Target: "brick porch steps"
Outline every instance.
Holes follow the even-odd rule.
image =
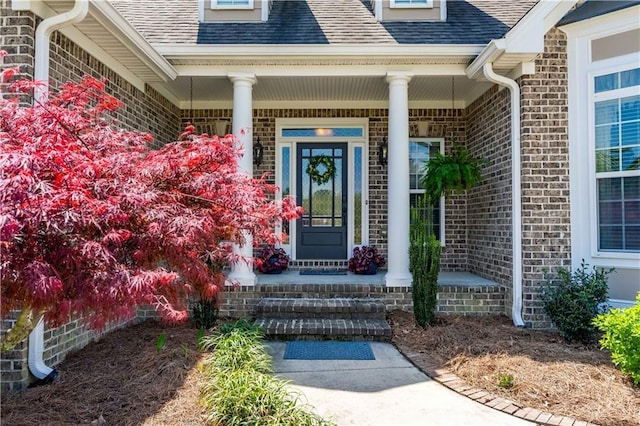
[[[265,297],[258,302],[254,310],[256,319],[255,324],[263,330],[268,338],[283,340],[369,340],[384,341],[389,339],[391,335],[390,325],[386,322],[386,308],[383,300],[374,298],[341,297],[337,298],[323,298],[303,297],[299,298],[285,297]]]
[[[374,319],[356,319],[342,318],[338,319],[318,318],[257,318],[255,324],[263,330],[268,338],[279,340],[359,340],[388,341],[391,336],[391,329],[386,320]]]
[[[323,298],[285,298],[265,297],[258,302],[255,308],[255,312],[256,316],[275,318],[329,318],[368,319],[378,319],[385,320],[385,316],[386,310],[384,302],[379,299],[371,298],[335,298],[331,299]]]

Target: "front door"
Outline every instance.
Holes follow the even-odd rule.
[[[347,213],[348,209],[347,186],[347,143],[297,143],[297,203],[303,207],[304,213],[298,222],[296,234],[297,238],[296,257],[300,259],[347,259]]]

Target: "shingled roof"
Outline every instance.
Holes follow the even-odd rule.
[[[198,0],[192,0],[110,0],[119,11],[150,43],[167,44],[223,44],[284,45],[307,44],[485,44],[493,39],[500,38],[539,0],[447,0],[448,18],[446,22],[377,22],[367,0],[274,0],[268,22],[244,23],[198,22]]]

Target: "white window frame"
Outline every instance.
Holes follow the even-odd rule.
[[[433,8],[433,0],[409,0],[409,3],[403,2],[398,2],[398,0],[390,0],[390,8]]]
[[[445,224],[445,199],[444,194],[440,200],[439,213],[440,235],[440,245],[444,248],[446,243]],[[416,142],[423,142],[434,143],[439,144],[439,152],[444,154],[445,146],[445,138],[415,137],[410,137],[407,143]],[[409,188],[409,194],[424,194],[426,189],[417,189]]]
[[[630,63],[600,68],[596,71],[588,72],[588,121],[589,170],[589,179],[591,183],[589,193],[589,208],[594,210],[590,221],[591,245],[591,251],[594,256],[601,257],[613,256],[623,258],[640,258],[640,252],[631,251],[599,250],[600,233],[598,186],[598,180],[602,179],[640,176],[640,170],[627,171],[597,172],[596,155],[595,126],[596,121],[595,112],[595,104],[602,101],[617,100],[622,98],[640,94],[640,86],[636,86],[595,93],[595,78],[601,76],[637,68],[640,64],[636,64]],[[607,63],[611,60],[603,60],[598,62]]]
[[[234,10],[254,9],[254,0],[246,0],[246,4],[219,4],[219,0],[211,0],[211,9]],[[244,1],[242,0],[231,0],[234,1]]]
[[[638,28],[637,13],[639,7],[635,6],[595,18],[571,24],[560,28],[567,34],[568,74],[568,91],[570,194],[571,248],[572,268],[579,268],[583,260],[592,265],[636,270],[640,262],[640,253],[598,251],[598,234],[594,232],[597,225],[597,200],[595,188],[595,135],[592,128],[593,122],[592,87],[594,74],[601,75],[619,70],[637,68],[639,56],[635,53],[596,61],[592,61],[591,49],[593,40],[633,30]]]

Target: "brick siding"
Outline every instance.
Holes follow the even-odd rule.
[[[536,74],[522,77],[520,83],[522,94],[522,142],[523,234],[523,290],[524,304],[523,319],[535,328],[548,328],[552,324],[544,313],[539,295],[545,269],[554,270],[560,267],[571,268],[571,257],[569,173],[568,110],[566,37],[560,30],[553,29],[545,36],[545,52],[536,62]]]

